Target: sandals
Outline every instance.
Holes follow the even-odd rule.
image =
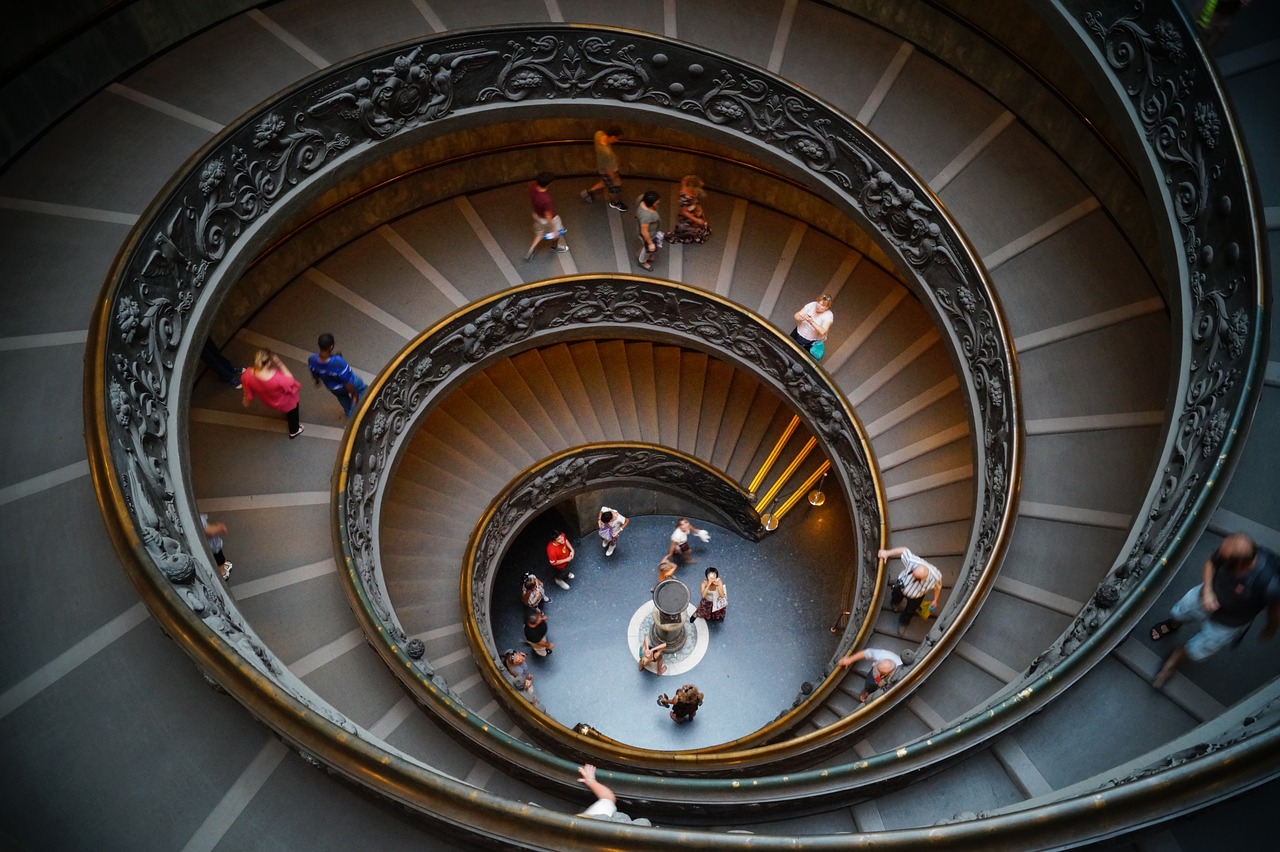
[[[1182,625],[1174,619],[1166,619],[1151,627],[1150,632],[1151,641],[1156,642],[1160,641],[1166,636],[1178,630]]]
[[[652,271],[653,267],[652,262],[638,262],[639,266],[647,271]]]

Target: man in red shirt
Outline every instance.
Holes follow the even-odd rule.
[[[561,532],[557,532],[548,544],[546,550],[549,562],[555,573],[554,581],[561,589],[570,590],[567,580],[574,579],[575,575],[567,569],[570,563],[576,555],[573,546],[569,543],[565,534]]]
[[[524,258],[526,262],[532,259],[539,243],[554,241],[553,251],[560,253],[569,251],[563,237],[565,230],[561,219],[556,213],[548,188],[554,177],[551,173],[541,172],[528,186],[534,224],[534,238]]]

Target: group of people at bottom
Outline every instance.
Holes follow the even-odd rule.
[[[1157,689],[1167,684],[1183,661],[1200,662],[1224,649],[1238,645],[1259,613],[1267,615],[1259,637],[1263,642],[1272,638],[1280,628],[1280,557],[1256,544],[1247,534],[1229,534],[1202,567],[1201,582],[1178,599],[1169,617],[1150,627],[1151,642],[1163,642],[1189,622],[1197,628],[1188,642],[1171,653],[1154,680]],[[872,692],[886,685],[896,669],[903,664],[901,658],[891,651],[869,648],[840,658],[839,665],[846,667],[864,659],[871,662],[859,700],[866,701]],[[579,779],[596,797],[596,801],[580,815],[613,820],[618,812],[614,792],[597,780],[595,767],[589,764],[581,766]],[[880,558],[903,558],[904,572],[917,581],[927,582],[937,569],[904,548],[880,551]],[[905,603],[908,578],[900,574],[893,592]],[[916,574],[921,565],[928,566],[923,577]],[[912,608],[903,606],[909,623]],[[924,600],[921,592],[917,604]]]
[[[523,641],[536,656],[545,657],[554,652],[555,644],[548,637],[548,621],[543,607],[551,601],[543,582],[535,573],[527,572],[522,577],[521,602],[524,608]],[[710,541],[710,532],[696,527],[686,518],[679,518],[670,537],[668,549],[658,564],[658,583],[672,578],[681,565],[695,562],[691,537],[705,543]],[[728,606],[727,587],[714,566],[704,570],[698,606],[689,617],[690,624],[700,618],[710,622],[724,621]],[[500,659],[507,682],[539,709],[544,709],[534,688],[534,677],[528,666],[528,656],[524,650],[509,648],[502,652]],[[546,555],[556,585],[567,591],[572,588],[569,582],[577,577],[569,568],[576,556],[576,550],[564,532],[553,532],[546,546]],[[658,704],[668,708],[671,718],[678,723],[692,721],[704,697],[693,684],[686,684],[676,691],[674,696],[660,695]],[[630,520],[619,511],[608,506],[602,506],[597,517],[597,531],[606,557],[612,557]],[[667,643],[651,644],[646,634],[638,651],[639,670],[650,668],[659,676],[667,672],[663,657]]]

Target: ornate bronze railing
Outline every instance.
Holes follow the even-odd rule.
[[[400,757],[377,769],[367,759],[378,748],[360,731],[297,683],[243,621],[213,576],[196,521],[180,430],[199,345],[235,275],[270,236],[270,221],[316,193],[328,175],[380,156],[379,146],[430,132],[435,123],[479,121],[492,108],[574,111],[578,102],[639,109],[657,120],[682,122],[774,160],[863,223],[900,267],[949,340],[975,421],[976,517],[960,580],[967,608],[942,613],[939,626],[963,627],[1003,550],[1021,461],[1011,347],[992,292],[966,241],[924,185],[865,131],[806,93],[728,58],[655,37],[589,28],[527,28],[448,36],[356,61],[306,82],[220,136],[171,182],[144,216],[109,279],[90,342],[88,414],[94,475],[114,538],[149,608],[205,669],[289,741],[340,771],[452,821],[460,786]],[[751,785],[764,802],[831,788],[831,781],[808,776]],[[408,390],[429,376],[431,364],[419,359],[383,378]],[[624,792],[661,798],[674,788],[636,778],[618,780]],[[451,341],[478,359],[488,345],[461,328]],[[515,312],[490,327],[511,331],[528,306],[508,305]],[[474,807],[505,814],[508,805],[481,794]],[[813,380],[806,364],[783,379],[806,388]],[[869,609],[878,588],[863,584],[858,592],[863,612]],[[830,412],[810,412],[817,426],[833,422]],[[373,489],[378,469],[363,484]],[[726,801],[742,797],[726,788]]]
[[[868,632],[884,569],[875,552],[884,544],[883,491],[870,456],[869,441],[839,393],[812,360],[803,356],[787,336],[748,312],[704,291],[645,278],[582,276],[518,287],[463,308],[405,346],[371,388],[340,445],[336,480],[335,527],[354,610],[392,671],[445,721],[486,748],[492,739],[508,739],[498,751],[523,753],[520,742],[490,729],[452,692],[399,622],[381,574],[376,518],[400,450],[426,415],[476,368],[527,349],[571,339],[627,338],[658,339],[709,352],[752,374],[783,397],[813,433],[820,436],[848,502],[857,551],[852,557],[852,618],[841,646],[853,645]],[[480,605],[463,607],[480,659],[496,654],[485,613],[489,580],[516,525],[545,508],[544,497],[563,497],[546,477],[517,489],[519,501],[486,512],[468,555],[478,561],[459,566],[460,574],[477,578],[463,586],[463,595]],[[690,478],[702,478],[701,494],[745,534],[759,535],[759,521],[744,492],[690,459],[676,465]],[[629,464],[613,450],[597,461],[605,467]],[[562,462],[584,475],[591,469],[585,457]],[[650,761],[656,765],[679,762],[679,756],[666,752]],[[639,765],[641,749],[614,758]],[[564,736],[549,719],[540,728]],[[677,454],[663,449],[669,463],[677,464]]]

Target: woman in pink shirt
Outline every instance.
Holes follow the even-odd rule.
[[[305,430],[299,421],[299,392],[300,384],[277,355],[265,350],[257,350],[252,367],[244,371],[241,377],[244,392],[243,405],[247,407],[256,394],[269,407],[286,413],[290,439],[295,438]]]

